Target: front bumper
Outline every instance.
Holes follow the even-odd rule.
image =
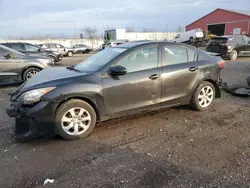
[[[46,101],[42,101],[32,106],[23,106],[23,104],[19,102],[12,102],[10,106],[6,109],[6,113],[7,113],[9,117],[14,117],[15,119],[15,131],[14,129],[15,136],[17,140],[25,140],[40,137],[49,137],[55,135],[54,126],[54,110],[52,102]]]

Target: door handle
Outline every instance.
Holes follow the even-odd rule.
[[[148,77],[150,78],[148,79],[155,80],[160,77],[160,74],[154,74]]]
[[[190,66],[189,71],[193,72],[199,69],[198,67],[191,67]]]

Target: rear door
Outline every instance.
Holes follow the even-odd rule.
[[[17,81],[19,79],[18,68],[18,60],[14,59],[15,58],[6,59],[4,56],[4,54],[9,53],[7,50],[0,48],[0,84],[4,83]]]
[[[245,49],[245,53],[248,55],[250,55],[250,37],[244,36],[243,35],[244,42],[246,46]]]
[[[199,68],[197,60],[197,52],[196,48],[184,46],[185,45],[172,44],[163,45],[163,63],[162,86],[161,101],[170,105],[176,104],[180,104],[185,103],[188,97],[192,92],[199,80]]]

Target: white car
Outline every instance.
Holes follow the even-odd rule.
[[[188,42],[192,43],[196,40],[198,40],[202,38],[203,38],[204,35],[202,29],[198,28],[196,29],[195,29],[185,32],[179,34],[175,37],[174,42],[180,42],[180,43],[184,42]]]

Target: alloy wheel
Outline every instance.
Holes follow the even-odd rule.
[[[31,78],[40,71],[34,70],[29,70],[31,71],[27,72],[26,76],[26,80],[30,79]]]
[[[65,132],[66,133],[70,135],[76,135],[74,136],[80,135],[87,131],[91,123],[91,118],[90,114],[86,109],[79,107],[74,107],[76,108],[72,108],[65,113],[62,117],[61,121],[61,125],[63,129]]]
[[[209,106],[212,102],[214,98],[214,93],[213,89],[209,86],[207,86],[203,87],[200,91],[199,95],[198,96],[198,101],[200,106],[204,108]]]

